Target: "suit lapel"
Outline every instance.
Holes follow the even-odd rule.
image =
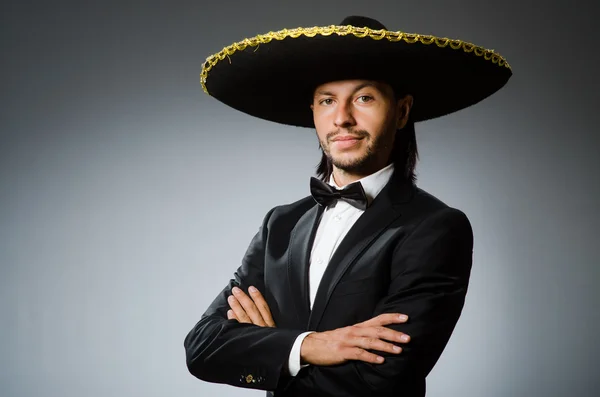
[[[307,211],[300,219],[294,228],[292,232],[288,258],[288,283],[294,303],[299,323],[305,326],[308,322],[310,308],[308,278],[309,260],[311,249],[319,222],[321,216],[323,212],[323,207],[315,204],[312,208]]]
[[[332,293],[335,287],[343,275],[369,245],[375,239],[391,224],[401,215],[398,205],[409,197],[412,191],[409,185],[396,181],[393,176],[388,184],[377,197],[369,208],[365,211],[348,232],[336,250],[330,261],[320,282],[308,323],[308,330],[316,330]]]

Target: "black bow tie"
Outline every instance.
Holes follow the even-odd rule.
[[[311,177],[310,185],[311,193],[316,202],[324,206],[327,206],[339,199],[343,200],[355,207],[362,210],[366,210],[368,204],[367,197],[360,182],[356,182],[349,185],[343,189],[337,189],[314,177]]]

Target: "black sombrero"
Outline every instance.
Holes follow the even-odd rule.
[[[201,70],[201,85],[206,93],[237,110],[259,118],[284,124],[305,127],[314,127],[310,105],[314,88],[326,82],[350,79],[383,80],[392,85],[398,93],[411,94],[414,98],[412,115],[415,122],[439,117],[468,107],[486,98],[504,86],[512,74],[511,68],[504,58],[495,52],[459,40],[387,30],[381,23],[370,18],[353,16],[347,18],[339,25],[290,29],[272,32],[239,41],[208,57]]]

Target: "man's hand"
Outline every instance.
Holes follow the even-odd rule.
[[[227,313],[227,319],[234,319],[241,323],[248,323],[264,327],[274,327],[276,326],[273,320],[270,310],[266,301],[260,292],[256,288],[251,286],[249,289],[250,297],[240,289],[237,286],[232,289],[233,295],[228,297],[228,302],[231,308]]]
[[[410,340],[410,336],[383,326],[385,325],[403,323],[407,321],[407,316],[398,313],[392,314],[385,313],[369,320],[355,325],[324,332],[318,332],[310,334],[305,338],[301,346],[301,363],[322,366],[338,365],[349,360],[357,360],[375,364],[383,363],[384,358],[368,351],[373,350],[397,354],[403,350],[391,342],[405,343]]]

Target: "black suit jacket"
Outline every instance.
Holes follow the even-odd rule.
[[[276,207],[269,211],[233,277],[185,338],[187,365],[190,373],[202,380],[267,391],[276,397],[299,396],[387,396],[420,397],[425,396],[425,379],[445,348],[463,308],[472,263],[473,241],[471,225],[464,213],[448,206],[431,195],[394,175],[373,202],[352,227],[333,255],[320,283],[312,311],[309,304],[308,281],[309,252],[323,210],[310,196],[291,204]],[[381,353],[386,359],[383,365],[354,361],[331,367],[310,366],[302,369],[296,377],[287,376],[287,363],[291,348],[297,336],[306,330],[323,331],[348,326],[391,311],[409,315],[408,323],[389,326],[412,336],[399,355]],[[234,285],[246,290],[252,284],[265,295],[277,328],[268,328],[227,320],[228,298]]]

